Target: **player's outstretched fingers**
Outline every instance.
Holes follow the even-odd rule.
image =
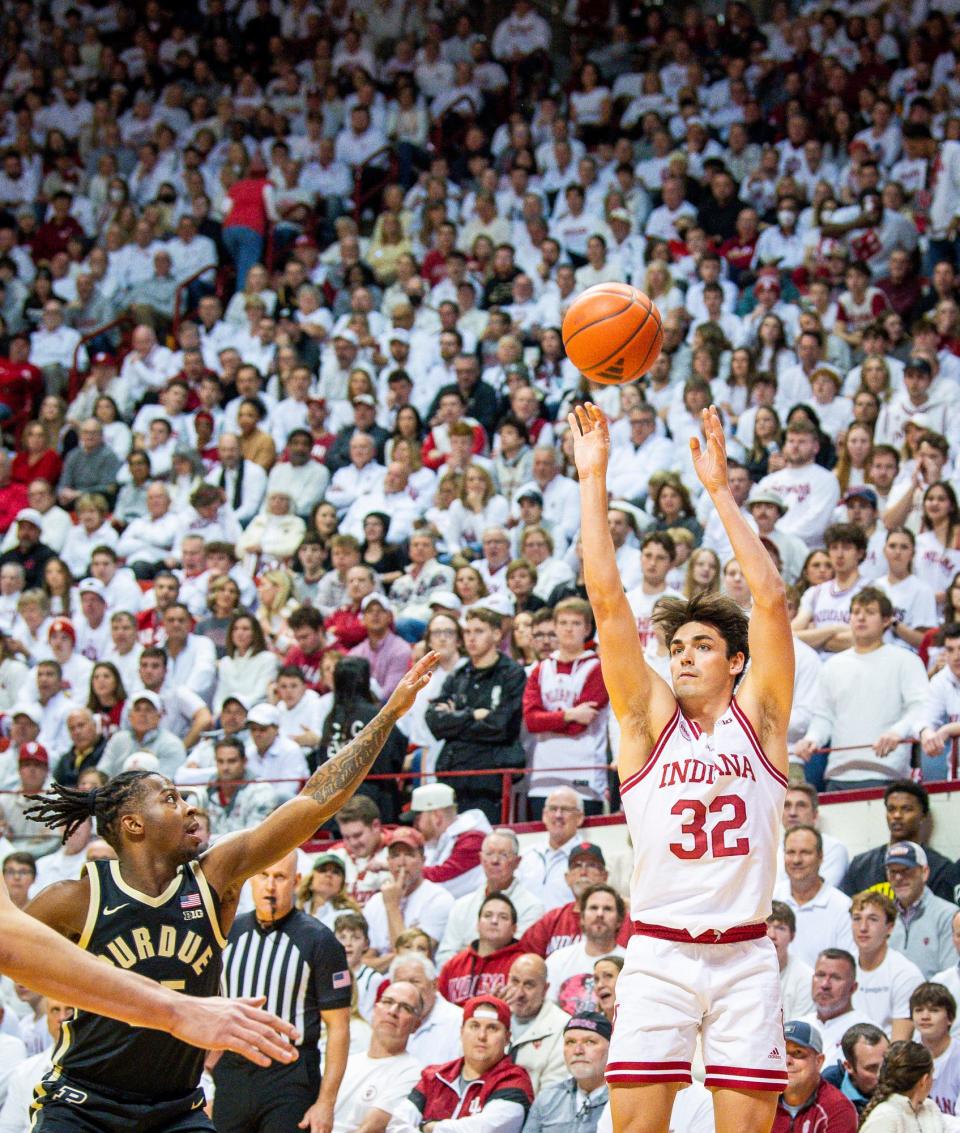
[[[568,417],[568,422],[573,429],[574,425],[582,436],[590,431],[590,421],[589,414],[587,410],[588,402],[583,405],[575,406],[572,412]]]

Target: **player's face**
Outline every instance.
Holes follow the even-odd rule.
[[[803,882],[811,880],[817,876],[822,862],[822,856],[817,847],[816,839],[811,832],[803,830],[789,834],[784,840],[784,859],[786,873],[792,882]]]
[[[912,1020],[922,1042],[926,1044],[941,1042],[950,1031],[951,1021],[945,1008],[941,1006],[924,1005],[916,1007],[912,1013]]]
[[[848,964],[842,960],[833,960],[820,956],[817,961],[812,982],[812,997],[822,1019],[833,1018],[849,1010],[852,996],[856,988],[856,979]]]
[[[670,659],[673,684],[678,699],[712,695],[725,686],[731,684],[735,676],[742,670],[744,661],[741,653],[728,658],[726,642],[714,627],[698,622],[691,622],[680,627],[670,645]]]
[[[886,819],[891,841],[919,841],[919,834],[923,816],[923,811],[920,801],[911,794],[904,792],[892,792],[888,797],[885,805]]]
[[[805,792],[788,789],[784,803],[782,821],[784,829],[789,829],[799,825],[813,825],[816,818],[816,813],[809,797]]]
[[[867,904],[851,915],[854,940],[861,954],[871,955],[877,952],[889,938],[893,927],[888,921],[882,909],[874,905]]]
[[[507,1028],[497,1019],[491,1019],[475,1016],[462,1024],[461,1037],[465,1060],[471,1069],[485,1071],[501,1060],[505,1053],[508,1036]]]
[[[145,782],[145,797],[140,815],[141,828],[149,833],[151,842],[162,853],[168,853],[179,863],[195,859],[206,837],[197,816],[196,807],[184,799],[171,781],[160,775],[151,774]]]

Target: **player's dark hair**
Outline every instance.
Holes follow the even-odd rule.
[[[730,597],[714,594],[699,594],[688,601],[680,598],[660,598],[655,606],[652,617],[654,624],[663,631],[668,650],[676,634],[682,626],[691,622],[700,622],[714,628],[725,641],[728,659],[741,652],[744,657],[744,669],[749,659],[748,618]]]
[[[782,924],[788,928],[792,936],[795,936],[796,930],[796,917],[792,908],[784,902],[774,900],[772,902],[770,915],[766,919],[766,924],[777,923]]]
[[[945,1009],[949,1022],[952,1024],[956,1018],[957,1008],[956,1000],[949,990],[942,984],[935,982],[927,981],[917,986],[911,995],[909,1002],[911,1017],[914,1011],[921,1007],[940,1008]]]
[[[493,901],[498,901],[508,907],[510,911],[512,924],[516,925],[518,921],[518,916],[516,908],[509,896],[503,892],[495,891],[486,896],[482,902],[478,911],[478,917],[481,915],[486,905]]]
[[[144,781],[156,773],[137,770],[120,773],[110,780],[105,787],[85,791],[55,783],[45,792],[27,797],[33,804],[24,810],[24,815],[50,828],[63,830],[62,840],[64,844],[85,820],[92,817],[96,819],[98,834],[118,853],[120,848],[118,820],[142,800]]]
[[[862,1129],[872,1111],[895,1094],[908,1094],[926,1074],[932,1074],[934,1067],[933,1057],[927,1049],[919,1043],[908,1041],[899,1041],[892,1043],[884,1058],[874,1093],[861,1114],[858,1128]]]
[[[921,785],[910,780],[902,779],[888,784],[884,791],[883,799],[885,807],[890,796],[895,793],[904,793],[912,796],[920,803],[923,815],[928,815],[930,806],[928,793]]]
[[[818,852],[822,857],[823,849],[823,841],[822,836],[818,830],[813,826],[808,824],[799,824],[784,831],[784,846],[789,837],[798,832],[807,832],[814,836]]]
[[[886,1034],[876,1025],[869,1023],[859,1023],[853,1025],[845,1031],[841,1039],[841,1047],[844,1059],[854,1068],[856,1064],[854,1051],[857,1043],[862,1040],[866,1042],[868,1046],[874,1047],[887,1039]]]

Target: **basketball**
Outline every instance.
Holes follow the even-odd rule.
[[[562,338],[569,360],[591,381],[607,384],[624,384],[636,380],[648,371],[659,356],[662,345],[662,317],[656,305],[642,292],[625,283],[610,282],[594,285],[582,293],[568,309],[562,323]]]

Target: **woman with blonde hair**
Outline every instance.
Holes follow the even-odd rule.
[[[393,283],[397,277],[397,262],[400,256],[412,253],[412,244],[404,232],[398,214],[391,212],[385,212],[378,218],[380,223],[371,240],[366,258],[378,283],[385,287]]]
[[[284,569],[271,569],[264,573],[258,581],[259,603],[256,616],[269,646],[279,654],[283,656],[294,643],[287,621],[289,617],[298,606],[293,596],[293,577],[290,572]]]
[[[667,266],[659,260],[654,260],[648,266],[644,276],[643,290],[657,305],[662,314],[684,307],[683,295],[675,284]]]
[[[475,551],[480,549],[482,532],[487,528],[504,526],[508,518],[509,506],[505,498],[497,493],[490,473],[483,467],[471,464],[465,470],[461,489],[458,498],[454,500],[448,511],[447,546],[450,553],[456,553],[465,548]]]
[[[859,386],[851,392],[855,394],[862,390],[866,390],[874,394],[881,403],[881,417],[894,392],[890,368],[885,358],[880,355],[871,354],[865,357],[860,368]],[[878,427],[881,418],[878,418]]]
[[[688,601],[702,594],[719,594],[720,586],[721,563],[716,552],[709,548],[701,547],[693,551],[686,565],[682,594]]]
[[[869,467],[873,450],[873,436],[871,430],[863,423],[854,423],[846,431],[834,471],[840,486],[841,499],[849,489],[862,486],[866,481],[866,472]]]
[[[360,913],[362,908],[346,892],[344,863],[336,854],[322,853],[315,859],[309,873],[304,876],[297,887],[296,900],[297,907],[305,911],[333,931],[338,916],[345,912]]]
[[[209,638],[216,647],[218,659],[226,656],[226,646],[227,634],[233,619],[240,609],[241,595],[239,587],[235,580],[227,574],[215,578],[209,583],[206,604],[209,614],[198,622],[194,629],[195,633]]]

